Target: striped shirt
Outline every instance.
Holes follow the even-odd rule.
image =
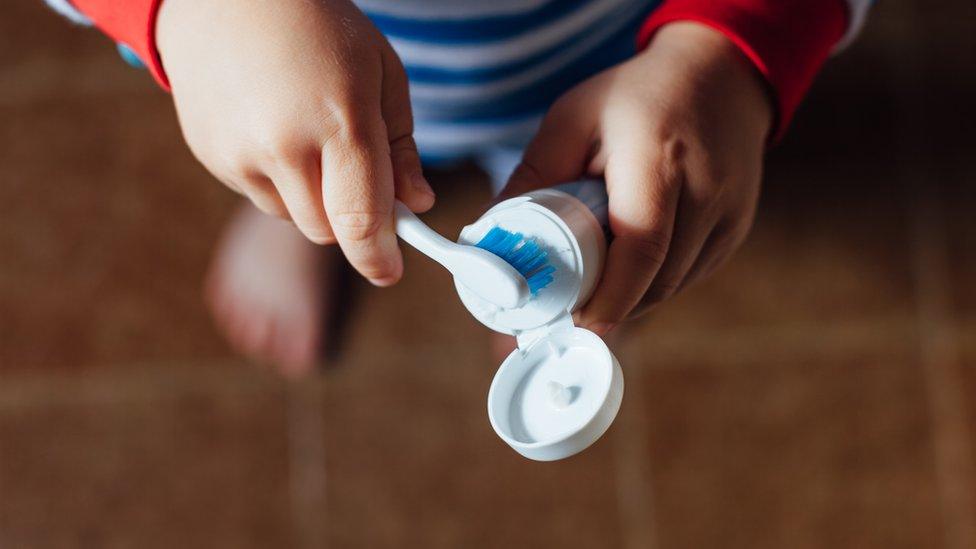
[[[627,59],[635,53],[637,31],[656,3],[645,0],[570,0],[559,2],[539,0],[498,0],[491,2],[358,0],[358,4],[386,36],[404,64],[408,76],[415,119],[415,138],[422,153],[429,157],[466,155],[492,144],[524,145],[534,132],[543,113],[556,98],[574,84],[599,71]]]

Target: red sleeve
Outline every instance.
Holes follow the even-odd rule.
[[[92,20],[96,26],[116,41],[129,46],[139,57],[162,87],[168,90],[169,87],[155,43],[155,25],[157,13],[162,0],[72,0],[73,5]]]
[[[775,97],[777,112],[774,139],[780,137],[816,74],[834,47],[844,34],[847,26],[847,6],[843,0],[665,0],[643,25],[638,38],[639,49],[646,47],[655,32],[665,24],[676,21],[695,21],[716,29],[730,39],[751,61],[768,82]]]

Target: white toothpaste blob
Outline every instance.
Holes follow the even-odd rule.
[[[550,404],[558,410],[566,409],[572,402],[574,398],[574,389],[578,392],[578,387],[567,387],[556,381],[550,380],[546,385],[549,392]]]
[[[530,443],[557,438],[566,433],[578,430],[590,420],[602,404],[602,397],[609,385],[606,368],[600,368],[601,358],[596,350],[581,346],[572,346],[564,351],[560,357],[546,352],[530,352],[526,359],[526,370],[520,384],[513,396],[509,418],[513,438],[523,442]],[[543,347],[538,351],[547,351]]]

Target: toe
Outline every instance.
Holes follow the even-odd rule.
[[[272,323],[270,319],[266,317],[258,315],[252,315],[244,320],[241,335],[241,347],[246,355],[255,360],[263,362],[270,360],[269,352],[269,338],[272,334]]]
[[[246,314],[247,307],[237,302],[227,311],[224,326],[224,332],[232,348],[237,354],[245,356],[251,356],[250,346],[253,320],[253,316]]]
[[[312,319],[301,318],[296,322],[289,322],[287,329],[276,334],[274,345],[274,354],[282,374],[291,378],[297,378],[305,376],[313,370],[317,357],[319,339],[317,325]]]

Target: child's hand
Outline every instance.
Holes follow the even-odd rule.
[[[384,37],[349,0],[243,0],[235,3],[216,0],[165,0],[157,23],[157,42],[170,83],[185,138],[197,158],[223,183],[250,198],[262,211],[291,219],[310,240],[324,244],[338,241],[349,261],[376,285],[390,285],[401,277],[402,262],[394,231],[392,211],[395,195],[417,212],[432,207],[434,196],[423,176],[412,134],[413,129],[406,78],[402,65]]]
[[[592,298],[579,315],[579,322],[601,334],[649,305],[661,301],[718,266],[742,242],[753,221],[760,183],[762,158],[772,119],[772,107],[759,76],[733,44],[717,32],[695,23],[673,23],[659,30],[649,48],[634,58],[596,76],[574,88],[553,105],[504,194],[510,195],[579,178],[585,174],[605,176],[608,188],[611,229],[615,237],[609,249],[605,270]]]

